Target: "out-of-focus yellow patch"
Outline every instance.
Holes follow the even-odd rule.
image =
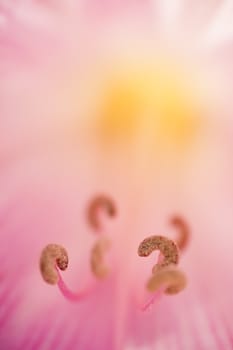
[[[154,83],[154,88],[152,93],[153,117],[156,127],[156,135],[159,140],[169,146],[170,145],[188,147],[194,140],[194,138],[198,129],[199,121],[197,97],[195,91],[195,87],[188,82],[188,79],[193,77],[184,76],[180,73],[176,71],[168,71],[170,70],[162,71],[161,68],[155,76]]]
[[[145,104],[145,102],[142,97],[142,92],[139,84],[134,81],[134,77],[126,78],[128,77],[122,77],[121,79],[117,78],[109,83],[106,88],[107,89],[106,93],[100,113],[100,118],[97,123],[100,127],[100,135],[104,141],[115,142],[123,141],[131,138],[137,130],[138,126]]]
[[[106,85],[106,89],[99,113],[98,124],[101,139],[109,144],[116,144],[120,142],[130,142],[141,133],[146,133],[150,137],[154,138],[158,146],[176,147],[187,148],[193,141],[199,126],[199,119],[197,102],[196,87],[192,86],[192,77],[164,63],[160,64],[137,70],[129,68],[120,73]]]

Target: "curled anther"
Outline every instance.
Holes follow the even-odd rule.
[[[152,236],[148,237],[141,242],[138,248],[138,255],[142,257],[147,257],[154,251],[158,249],[163,257],[153,268],[152,271],[154,273],[159,269],[168,266],[172,264],[176,265],[179,261],[179,254],[177,246],[174,242],[166,237],[157,235]]]
[[[107,277],[109,273],[109,269],[105,263],[104,258],[105,253],[110,247],[110,241],[105,238],[101,238],[97,240],[97,241],[94,245],[91,252],[91,261],[90,261],[93,274],[99,279],[103,279]]]
[[[188,225],[184,219],[182,217],[178,216],[174,216],[171,220],[171,224],[178,230],[178,237],[176,240],[178,246],[180,250],[184,250],[186,247],[188,243],[190,236],[190,230]]]
[[[40,261],[40,270],[43,278],[47,283],[52,284],[57,284],[59,280],[59,276],[56,267],[63,271],[68,267],[68,255],[66,250],[62,246],[55,244],[48,244],[43,250],[41,254]]]
[[[87,215],[89,224],[96,230],[98,230],[101,228],[101,224],[99,218],[99,210],[102,209],[106,212],[109,217],[114,217],[116,214],[116,208],[114,203],[112,199],[104,195],[99,195],[92,200],[89,205]]]
[[[170,265],[170,266],[162,268],[154,274],[151,277],[148,281],[146,286],[148,291],[150,292],[154,292],[160,289],[161,288],[165,287],[165,288],[164,292],[171,295],[176,294],[183,290],[186,286],[187,285],[187,281],[186,277],[182,271],[178,269],[174,266]]]

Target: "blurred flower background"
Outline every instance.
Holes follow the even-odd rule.
[[[232,181],[233,165],[232,153],[233,119],[233,5],[232,1],[204,0],[0,0],[0,216],[1,238],[0,299],[0,348],[4,350],[23,349],[134,350],[152,350],[233,349],[232,303],[233,281],[231,270],[232,263],[233,197]],[[138,257],[138,246],[143,239],[152,235],[162,235],[174,239],[178,234],[170,222],[174,215],[180,216],[189,227],[190,235],[187,247],[181,257],[179,267],[187,276],[188,284],[185,290],[175,296],[151,294],[153,299],[148,308],[142,310],[145,301],[151,297],[145,288],[157,255],[146,258]],[[61,276],[74,293],[85,291],[84,296],[65,291],[63,284],[52,286],[43,281],[39,266],[41,252],[50,243],[64,246],[69,256],[69,266]],[[105,257],[109,272],[106,278],[99,278],[91,269],[90,260],[93,256],[93,247],[100,237],[107,237],[111,243]],[[100,195],[104,195],[114,203],[116,214],[111,218],[107,212],[99,212],[100,230],[94,229],[87,212],[89,203]]]

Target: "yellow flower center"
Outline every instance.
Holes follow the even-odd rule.
[[[130,142],[143,133],[150,138],[154,139],[157,145],[171,148],[172,147],[186,148],[192,144],[199,126],[200,114],[198,107],[196,88],[194,85],[194,76],[189,73],[189,77],[182,69],[178,70],[164,62],[145,69],[135,69],[131,67],[127,69],[118,71],[107,82],[98,113],[98,128],[101,139],[109,145],[121,142]]]

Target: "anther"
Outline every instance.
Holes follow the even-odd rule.
[[[160,289],[161,288],[165,287],[165,288],[164,292],[171,295],[176,294],[183,290],[186,286],[187,285],[187,281],[186,277],[183,272],[178,269],[174,266],[170,266],[168,267],[162,268],[152,275],[150,279],[148,280],[147,285],[147,290],[150,292],[154,292]]]
[[[99,210],[103,210],[102,209],[106,212],[109,217],[114,217],[116,214],[116,208],[114,203],[111,198],[108,197],[104,195],[99,195],[92,200],[89,205],[87,215],[89,224],[96,230],[98,230],[101,228],[101,224],[99,218]]]
[[[139,246],[138,251],[138,255],[142,257],[146,257],[150,255],[153,251],[158,250],[159,250],[163,257],[153,268],[152,271],[154,273],[159,269],[168,266],[172,264],[176,265],[179,261],[179,254],[177,246],[173,241],[167,238],[168,237],[154,235],[147,238],[142,241]]]
[[[93,274],[99,279],[103,279],[107,277],[109,273],[109,269],[105,263],[104,261],[104,257],[105,253],[110,247],[110,241],[105,238],[101,238],[97,240],[97,241],[94,245],[91,252],[91,261],[90,261]]]
[[[43,278],[47,283],[52,284],[57,284],[59,279],[59,276],[56,267],[63,271],[68,267],[68,255],[66,251],[62,246],[55,244],[48,244],[43,250],[41,254],[40,261],[40,270]]]
[[[178,216],[174,216],[171,220],[171,224],[178,230],[178,237],[176,240],[178,246],[180,250],[184,250],[186,247],[188,243],[190,236],[190,230],[188,225],[184,219],[182,217]]]
[[[43,278],[47,283],[52,284],[56,284],[61,292],[65,298],[71,302],[78,302],[82,300],[90,294],[93,290],[93,286],[89,285],[84,289],[77,292],[74,292],[69,289],[63,280],[59,271],[59,269],[63,271],[68,267],[68,255],[66,251],[62,246],[55,244],[48,244],[43,250],[41,254],[40,261],[40,270]]]

